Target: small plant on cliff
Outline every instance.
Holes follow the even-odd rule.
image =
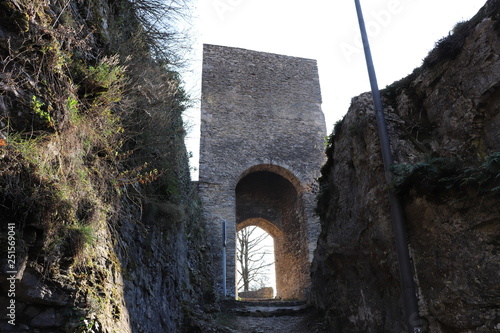
[[[45,121],[53,128],[54,124],[51,117],[49,112],[48,111],[44,109],[45,103],[40,100],[37,96],[33,95],[31,101],[31,106],[35,114],[39,116],[41,119]]]
[[[463,21],[456,24],[448,36],[441,38],[436,44],[434,49],[430,51],[430,52],[423,62],[423,67],[431,68],[442,61],[455,59],[461,52],[464,47],[467,38],[483,18],[483,15],[477,15],[468,21]]]
[[[93,227],[88,225],[82,225],[78,223],[74,224],[66,227],[66,232],[68,241],[68,245],[74,257],[77,257],[82,254],[86,246],[95,245],[95,240],[96,240]]]
[[[399,192],[408,192],[410,188],[414,188],[418,191],[433,195],[447,191],[463,192],[469,189],[472,189],[484,194],[490,194],[494,195],[500,193],[500,153],[496,152],[486,157],[482,165],[476,166],[465,167],[459,158],[446,158],[440,157],[434,158],[430,158],[425,161],[414,164],[397,164],[393,165],[392,169],[395,175],[392,183]]]
[[[77,328],[75,332],[76,333],[96,333],[101,332],[99,323],[95,315],[93,314],[88,318],[82,318],[80,324]]]

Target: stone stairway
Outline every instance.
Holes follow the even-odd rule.
[[[229,326],[232,328],[231,332],[238,333],[272,333],[276,332],[299,333],[319,333],[328,332],[325,328],[323,321],[323,317],[304,301],[285,301],[263,300],[247,300],[243,301],[229,300],[224,300],[221,305],[223,313],[227,315],[231,322]]]
[[[225,310],[240,316],[267,317],[287,316],[291,316],[305,312],[311,308],[305,301],[280,301],[258,300],[246,300],[244,301],[228,300],[224,302],[223,306]]]

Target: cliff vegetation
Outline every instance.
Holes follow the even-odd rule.
[[[0,3],[0,223],[2,270],[0,305],[2,317],[0,331],[79,332],[195,332],[205,325],[202,312],[213,311],[215,302],[209,252],[205,243],[200,204],[189,175],[188,157],[184,144],[185,131],[181,115],[189,102],[176,71],[185,37],[176,30],[176,22],[188,14],[185,1],[134,0],[5,0]],[[8,315],[9,271],[15,271],[15,326],[4,320]],[[15,267],[7,266],[7,227],[15,224]]]

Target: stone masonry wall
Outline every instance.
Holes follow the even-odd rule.
[[[216,258],[216,273],[219,289],[222,281],[222,263],[221,220],[227,220],[227,288],[230,295],[235,294],[235,236],[236,206],[235,189],[240,179],[253,172],[260,171],[274,172],[289,181],[296,189],[302,202],[308,245],[307,256],[311,261],[319,230],[319,223],[314,213],[314,198],[312,189],[324,159],[323,144],[326,131],[323,114],[320,107],[321,97],[316,61],[306,59],[213,45],[204,45],[202,83],[200,169],[199,189],[203,201]]]

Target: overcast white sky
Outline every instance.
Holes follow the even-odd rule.
[[[197,7],[194,12],[195,22],[193,29],[196,44],[193,53],[192,72],[185,77],[187,88],[194,97],[199,97],[201,84],[201,48],[203,43],[245,48],[253,50],[316,59],[318,63],[323,102],[322,108],[325,115],[328,133],[332,130],[333,124],[347,112],[351,98],[370,89],[359,33],[354,0],[192,0]],[[421,65],[422,61],[438,40],[447,35],[456,23],[469,19],[485,4],[486,0],[361,0],[380,89],[405,76]],[[185,116],[191,127],[187,141],[188,150],[194,154],[190,164],[197,169],[199,144],[199,102]],[[197,172],[192,175],[197,180]]]

